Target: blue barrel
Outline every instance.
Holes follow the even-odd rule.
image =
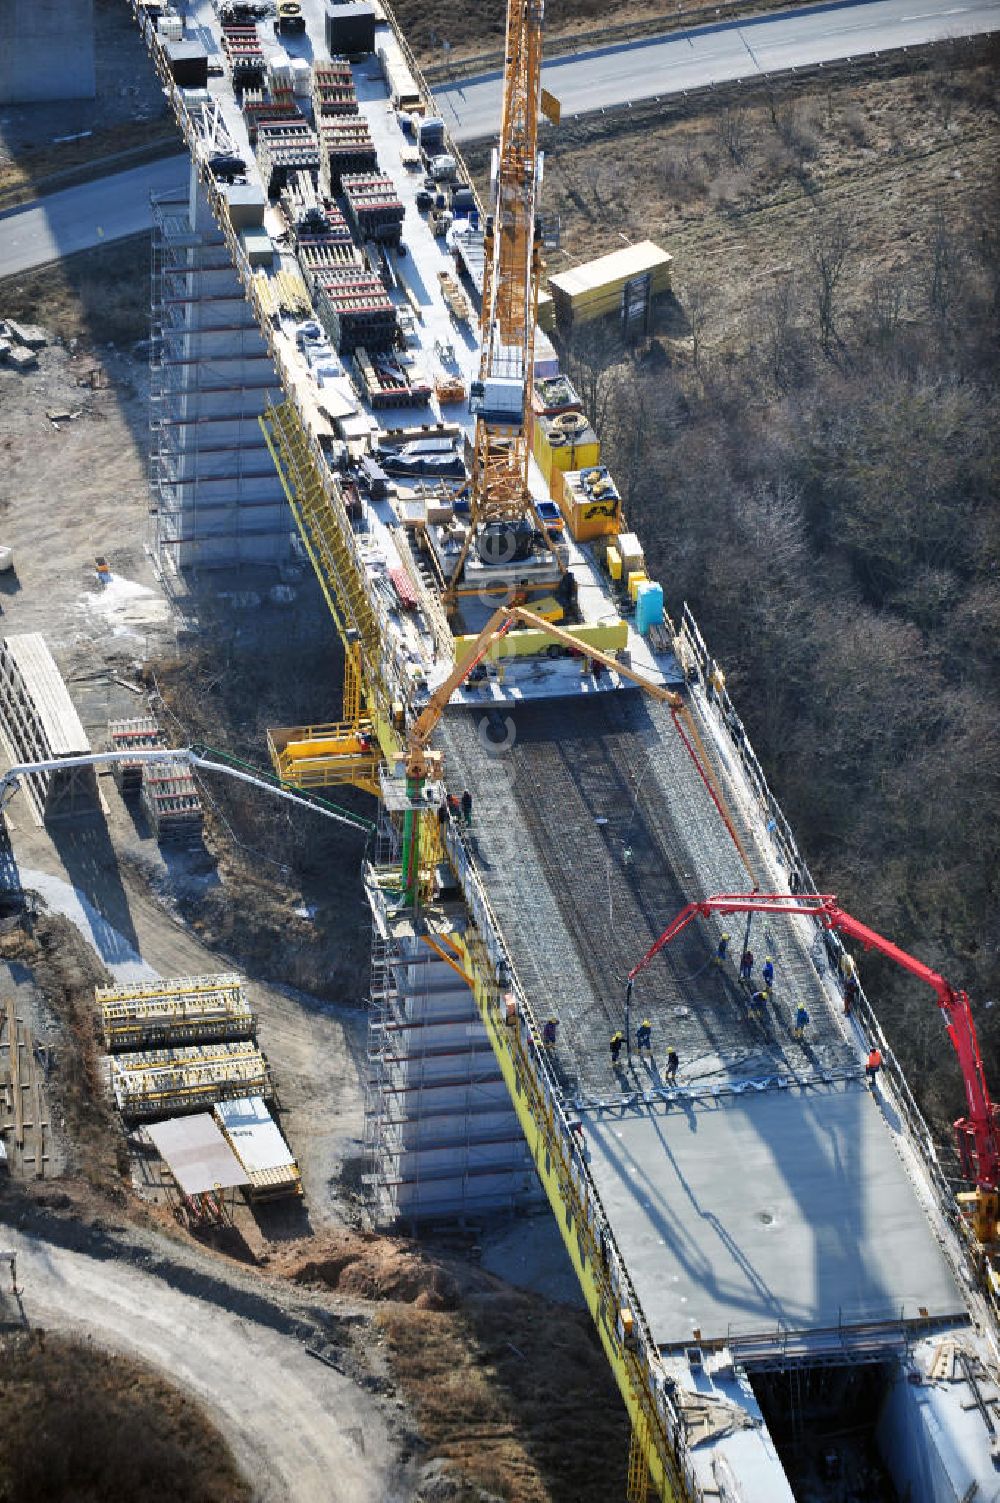
[[[638,587],[636,605],[636,626],[639,632],[644,635],[654,626],[662,625],[664,620],[664,602],[662,586],[658,582],[649,581],[641,583]]]

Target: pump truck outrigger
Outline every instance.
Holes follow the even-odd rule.
[[[878,951],[932,988],[945,1019],[947,1032],[958,1058],[966,1094],[967,1114],[954,1122],[963,1175],[976,1186],[974,1192],[959,1196],[960,1205],[971,1212],[971,1228],[982,1252],[986,1282],[994,1297],[1000,1295],[1000,1285],[995,1260],[1000,1233],[1000,1104],[991,1102],[968,994],[839,907],[833,894],[720,894],[686,905],[628,974],[629,986],[662,949],[698,917],[742,912],[814,917],[822,927],[859,941],[864,948]]]

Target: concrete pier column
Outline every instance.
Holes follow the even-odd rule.
[[[95,98],[96,88],[93,0],[0,0],[0,105],[37,102]]]

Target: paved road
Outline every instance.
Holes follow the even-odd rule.
[[[1000,30],[1000,0],[969,0],[954,5],[947,0],[854,0],[850,3],[827,5],[674,34],[664,38],[579,54],[550,62],[544,69],[545,84],[561,101],[566,116],[723,82],[959,36]],[[148,195],[186,182],[188,159],[179,155],[55,194],[34,205],[0,218],[0,278],[150,227]],[[489,136],[499,125],[500,75],[492,74],[437,91],[434,97],[458,142]]]
[[[53,194],[0,218],[0,278],[99,244],[103,240],[116,240],[151,228],[149,195],[186,184],[190,158],[181,155],[163,159]]]
[[[183,1252],[170,1249],[163,1277],[112,1256],[97,1256],[24,1233],[7,1224],[0,1225],[0,1246],[16,1252],[23,1320],[30,1326],[66,1331],[146,1361],[203,1404],[224,1435],[263,1503],[365,1503],[374,1498],[393,1500],[392,1472],[397,1466],[394,1446],[376,1402],[348,1378],[307,1356],[293,1322],[262,1286],[247,1294],[235,1278],[228,1299],[219,1291],[228,1288],[225,1266],[187,1258]],[[3,1313],[6,1319],[19,1316],[7,1287],[4,1267]],[[151,1242],[148,1260],[154,1268],[165,1263],[158,1240]],[[295,1293],[286,1296],[294,1311]]]
[[[564,117],[729,81],[925,43],[1000,29],[1000,0],[854,0],[845,4],[833,4],[671,34],[667,37],[560,58],[544,65],[544,85],[560,99]],[[456,142],[485,138],[499,127],[500,77],[495,73],[437,90],[434,96]]]

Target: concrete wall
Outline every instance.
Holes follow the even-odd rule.
[[[0,105],[7,104],[93,98],[96,92],[93,0],[0,0]]]

